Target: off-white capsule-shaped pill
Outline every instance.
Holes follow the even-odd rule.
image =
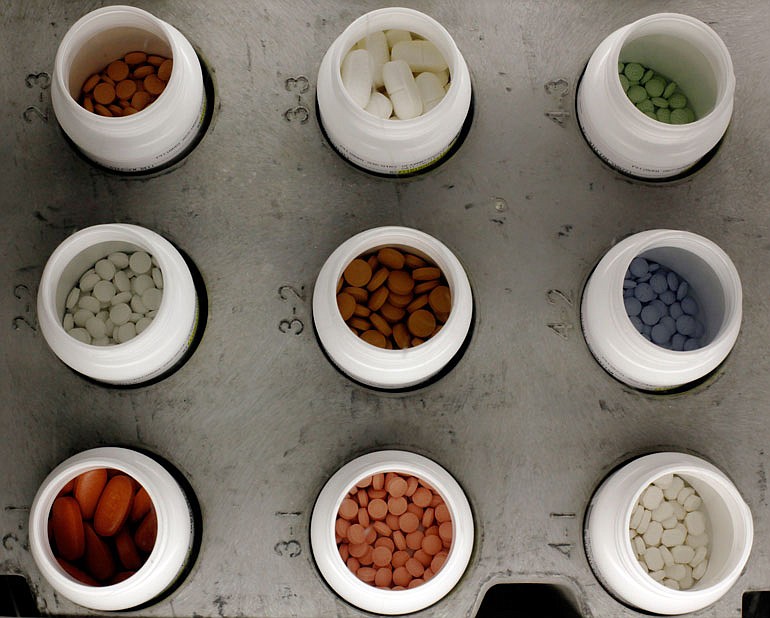
[[[633,543],[634,549],[637,557],[642,557],[647,549],[646,545],[643,540],[641,536],[634,537]]]
[[[685,565],[675,563],[675,564],[665,567],[666,576],[672,579],[679,580],[683,578],[686,574]]]
[[[657,547],[650,547],[644,552],[643,559],[650,571],[657,571],[664,568],[664,562],[659,550]]]
[[[147,310],[155,310],[159,309],[162,299],[162,291],[156,288],[149,288],[143,293],[141,297],[143,305],[145,306]]]
[[[79,309],[73,316],[74,322],[76,327],[84,328],[87,321],[95,315],[94,313],[88,310],[84,309]]]
[[[81,295],[81,296],[78,302],[78,306],[80,309],[84,309],[94,314],[98,312],[101,308],[100,301],[92,296],[90,295]]]
[[[141,274],[132,279],[131,284],[132,292],[139,295],[143,294],[147,289],[154,287],[154,283],[151,276],[145,274]]]
[[[129,258],[127,254],[122,252],[115,252],[108,255],[107,259],[115,265],[116,269],[126,269],[129,265]]]
[[[121,343],[126,342],[136,336],[136,330],[134,322],[127,322],[118,327],[118,336]]]
[[[440,72],[447,68],[447,64],[441,53],[435,45],[429,41],[425,40],[413,40],[411,41],[401,41],[395,44],[391,52],[391,60],[403,60],[408,64],[412,72],[417,73],[421,73],[426,71],[433,72]]]
[[[116,272],[116,267],[114,263],[107,259],[103,259],[96,262],[94,268],[97,274],[104,280],[112,280]]]
[[[445,95],[444,89],[438,78],[434,73],[428,72],[422,72],[415,79],[422,102],[423,106],[423,114],[434,108],[442,100]]]
[[[110,345],[110,341],[108,337],[105,336],[100,338],[92,339],[91,344],[91,345],[98,346],[106,346]]]
[[[95,285],[92,293],[94,298],[96,299],[101,303],[109,302],[115,295],[116,291],[114,284],[108,280],[102,280]]]
[[[661,523],[664,529],[673,529],[677,524],[679,520],[674,516],[672,515],[670,518],[663,521]]]
[[[356,104],[364,109],[368,103],[371,95],[373,82],[372,70],[372,66],[368,51],[363,49],[357,49],[349,51],[343,61],[341,67],[341,78],[346,90]]]
[[[134,273],[138,275],[150,272],[152,265],[150,255],[143,251],[137,251],[129,256],[129,267]]]
[[[433,74],[437,76],[442,87],[446,87],[449,81],[450,74],[448,68],[442,71],[438,72],[433,72]]]
[[[668,500],[675,500],[679,492],[684,487],[684,483],[682,479],[678,476],[674,476],[671,483],[669,487],[664,490],[664,497]]]
[[[708,567],[708,560],[704,559],[703,561],[693,568],[692,575],[693,579],[698,580],[702,578],[706,571]]]
[[[372,68],[372,81],[375,89],[383,86],[382,73],[382,68],[384,64],[390,60],[390,51],[387,39],[384,32],[379,31],[367,35],[363,41],[361,47],[369,52],[369,56]]]
[[[674,500],[670,502],[674,510],[674,515],[678,521],[683,521],[686,514],[686,511],[683,506]]]
[[[652,515],[652,519],[655,521],[662,522],[674,516],[674,510],[672,505],[667,501],[663,501],[657,508],[653,510]]]
[[[702,499],[696,495],[691,495],[684,500],[683,506],[685,511],[689,512],[694,511],[699,509],[702,503]]]
[[[77,327],[68,331],[70,336],[71,336],[85,344],[90,344],[92,339],[88,331],[84,328]]]
[[[687,528],[688,533],[696,536],[704,533],[706,528],[706,522],[705,515],[700,511],[694,511],[687,514],[684,521]]]
[[[693,558],[689,562],[690,566],[694,568],[698,566],[705,559],[707,555],[707,548],[704,546],[702,546],[697,548],[694,552]]]
[[[377,91],[372,91],[369,102],[365,108],[365,111],[377,117],[384,119],[388,119],[392,115],[393,109],[392,103],[388,97]]]
[[[663,528],[660,522],[655,521],[651,521],[647,529],[643,535],[643,539],[648,546],[657,546],[660,542],[663,531]]]
[[[680,590],[679,585],[677,581],[673,579],[669,578],[665,578],[662,583],[663,583],[663,585],[667,587],[676,590]]]
[[[417,117],[422,113],[422,101],[409,65],[404,60],[396,60],[383,65],[383,78],[386,90],[392,103],[395,114],[401,121]]]
[[[163,289],[163,281],[162,272],[158,267],[153,267],[151,274],[152,278],[155,285],[158,289]]]
[[[708,533],[704,533],[699,535],[689,534],[686,540],[686,544],[695,549],[702,547],[707,547],[709,540]]]
[[[97,283],[102,279],[95,271],[91,270],[82,276],[79,282],[80,291],[90,293],[95,285]]]
[[[683,487],[677,495],[676,499],[679,504],[684,505],[685,500],[691,495],[695,494],[695,490],[691,487]]]
[[[669,550],[665,545],[661,545],[659,548],[661,555],[663,559],[664,565],[668,566],[674,564],[674,558],[672,554]]]
[[[128,304],[120,303],[111,308],[110,313],[110,319],[115,326],[120,326],[128,322],[131,314],[131,309]]]
[[[64,315],[63,324],[63,328],[68,331],[75,327],[73,314],[68,313]]]
[[[674,476],[673,474],[667,474],[655,480],[653,484],[657,486],[661,489],[664,490],[671,486]]]
[[[86,321],[85,327],[91,337],[96,339],[101,338],[106,336],[106,332],[105,323],[97,317],[95,316]]]
[[[74,309],[77,305],[81,292],[78,287],[74,287],[70,292],[67,297],[65,304],[66,309],[70,309],[70,310]]]
[[[645,509],[643,513],[639,524],[636,529],[638,533],[643,535],[646,531],[650,523],[651,519],[651,511]]]
[[[641,497],[640,503],[648,510],[653,511],[659,507],[663,499],[663,491],[659,488],[651,484],[644,492]]]
[[[404,30],[392,29],[384,31],[390,50],[395,46],[395,44],[401,41],[412,41],[411,32]]]
[[[640,505],[636,505],[632,513],[630,518],[629,527],[635,530],[638,526],[641,521],[642,516],[644,512],[644,508]]]
[[[672,547],[670,551],[673,557],[675,562],[681,564],[687,564],[691,561],[695,554],[695,550],[691,547],[687,545],[681,545]]]
[[[683,544],[687,535],[687,528],[679,522],[676,527],[672,529],[663,531],[661,538],[661,543],[670,548],[679,545]]]
[[[661,569],[662,570],[654,571],[650,572],[649,574],[655,581],[660,582],[665,578],[665,571]]]
[[[119,292],[123,292],[130,291],[131,285],[130,279],[125,272],[123,270],[116,272],[114,277],[113,282],[116,288]]]

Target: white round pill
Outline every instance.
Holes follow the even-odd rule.
[[[75,327],[73,314],[68,312],[64,317],[63,322],[63,328],[68,331]]]
[[[707,549],[704,545],[694,550],[693,558],[689,562],[690,566],[694,568],[698,566],[705,559],[707,555]]]
[[[651,547],[646,549],[643,557],[646,564],[650,571],[657,571],[663,569],[664,565],[663,559],[658,548],[656,547]]]
[[[133,293],[141,295],[147,290],[154,287],[154,283],[152,279],[149,275],[144,274],[140,274],[135,277],[131,282],[131,286]]]
[[[134,273],[138,275],[149,272],[152,266],[152,262],[150,257],[145,251],[136,251],[129,258],[129,266]]]
[[[115,295],[115,287],[111,281],[106,280],[102,280],[95,285],[93,291],[93,296],[100,302],[109,302]]]
[[[97,283],[102,279],[99,275],[94,272],[89,271],[80,278],[79,285],[81,292],[91,292],[96,283]]]
[[[113,280],[115,286],[119,292],[123,292],[130,291],[131,285],[130,280],[125,271],[121,269],[121,271],[116,272],[115,276]]]
[[[104,280],[112,280],[116,272],[116,267],[109,259],[103,259],[96,262],[94,268],[97,274]]]
[[[128,267],[129,263],[129,258],[127,254],[122,252],[115,252],[110,254],[107,259],[114,264],[117,269],[124,269]]]
[[[142,294],[141,298],[142,302],[147,309],[148,310],[158,310],[160,306],[162,299],[162,291],[156,288],[149,288]]]
[[[81,291],[78,287],[74,287],[69,293],[64,306],[68,309],[74,309],[78,302],[80,295]]]
[[[696,536],[704,533],[706,528],[706,522],[704,514],[700,511],[694,511],[687,514],[684,521],[687,528],[688,533]]]
[[[131,309],[126,303],[121,303],[114,306],[110,311],[110,319],[115,326],[120,326],[128,322],[131,314]]]
[[[656,521],[651,521],[643,536],[645,543],[649,546],[657,546],[660,542],[663,531],[663,528],[660,522]]]
[[[75,312],[73,317],[75,325],[78,327],[85,327],[86,322],[92,317],[94,317],[94,313],[88,310],[84,309],[80,309],[76,312]]]
[[[662,522],[674,516],[674,509],[670,502],[666,501],[662,501],[658,508],[654,509],[652,513],[652,519],[655,521]]]
[[[131,291],[122,291],[113,296],[110,302],[111,305],[114,306],[118,304],[124,303],[128,304],[132,297]]]
[[[686,545],[681,545],[673,547],[670,551],[675,562],[681,564],[688,564],[693,558],[695,554],[695,550],[691,547]]]
[[[101,308],[99,300],[90,295],[81,295],[81,296],[78,302],[78,306],[80,309],[84,309],[93,313],[97,313]]]
[[[131,309],[135,313],[141,314],[142,316],[146,313],[148,309],[143,302],[140,294],[134,294],[130,302]]]
[[[668,488],[664,489],[664,497],[668,500],[675,500],[679,492],[684,487],[684,483],[682,479],[678,476],[674,476],[670,485]]]
[[[89,334],[94,338],[103,338],[106,334],[106,330],[105,323],[97,317],[95,316],[86,321],[85,327]]]
[[[135,337],[137,333],[136,332],[135,324],[131,322],[127,322],[118,327],[119,338],[121,343],[123,343]]]
[[[160,269],[156,267],[153,267],[151,275],[156,288],[163,289],[163,278],[162,273]]]
[[[661,537],[661,542],[668,547],[672,547],[683,544],[687,535],[687,528],[679,522],[675,528],[668,530],[664,530]]]
[[[69,331],[70,335],[83,343],[90,344],[91,342],[91,336],[85,328],[74,328]]]
[[[657,486],[663,490],[667,489],[671,484],[673,482],[674,476],[673,474],[668,474],[658,478],[652,483]]]
[[[641,504],[647,509],[651,511],[658,508],[663,499],[663,491],[658,487],[654,485],[650,485],[642,495]]]

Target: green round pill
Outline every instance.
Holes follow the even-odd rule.
[[[670,119],[671,124],[686,124],[688,121],[688,115],[684,109],[675,109],[671,112]]]
[[[652,97],[651,100],[654,105],[659,108],[668,108],[669,106],[669,101],[663,98],[658,96],[659,97]]]
[[[646,82],[645,87],[650,97],[660,97],[664,91],[665,87],[665,82],[659,77],[655,77]]]
[[[696,118],[694,113],[692,109],[688,107],[683,110],[687,113],[687,118],[688,118],[687,122],[689,123],[695,121]]]
[[[672,81],[666,87],[662,95],[663,97],[667,99],[673,95],[677,88],[677,84],[676,83]]]
[[[623,73],[625,65],[621,62],[619,60],[618,65],[618,73]]]
[[[645,99],[636,104],[636,107],[641,111],[645,113],[654,113],[655,108],[651,100]]]
[[[636,63],[627,63],[624,69],[624,72],[627,78],[631,81],[638,81],[644,76],[645,70],[640,64]]]
[[[659,108],[656,113],[657,120],[664,123],[670,123],[671,113],[669,109],[663,108]]]
[[[629,81],[625,75],[621,74],[620,73],[619,78],[620,82],[624,92],[627,92],[630,86],[630,85]]]
[[[651,80],[654,76],[654,72],[652,69],[648,69],[640,80],[640,85],[644,85]]]
[[[653,112],[644,112],[646,116],[647,116],[654,120],[657,120],[656,114]]]
[[[669,106],[673,109],[681,109],[687,106],[687,100],[685,96],[681,93],[677,92],[672,95],[668,98]]]
[[[648,98],[647,93],[643,86],[635,85],[628,88],[627,94],[628,98],[635,104],[640,102]]]

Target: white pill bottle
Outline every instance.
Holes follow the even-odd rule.
[[[358,608],[380,615],[397,615],[419,611],[437,602],[449,593],[462,577],[469,563],[474,541],[474,524],[469,503],[460,485],[445,469],[430,459],[407,451],[389,450],[369,453],[344,464],[325,484],[315,503],[310,524],[311,546],[314,558],[323,577],[336,593]],[[349,569],[340,555],[335,539],[335,523],[342,501],[357,482],[371,475],[389,472],[410,475],[427,482],[443,499],[449,510],[452,523],[453,537],[449,553],[441,569],[429,580],[417,587],[405,590],[386,590],[377,588],[362,581]]]
[[[63,241],[52,254],[45,266],[39,286],[37,302],[38,323],[44,338],[56,356],[75,371],[100,382],[116,385],[133,385],[159,378],[174,370],[184,359],[195,339],[199,324],[198,295],[192,274],[184,258],[170,242],[155,232],[139,226],[126,224],[102,224],[80,230]],[[156,259],[163,278],[163,297],[157,313],[148,327],[140,334],[124,343],[101,347],[81,342],[66,332],[62,324],[67,296],[83,274],[99,260],[114,252],[134,252],[140,250],[146,252]]]
[[[64,132],[87,158],[104,167],[121,172],[145,172],[169,165],[185,155],[202,128],[206,109],[206,100],[200,62],[190,42],[174,27],[139,8],[117,5],[97,9],[80,18],[68,31],[60,43],[56,56],[51,89],[52,102],[56,117]],[[102,70],[110,63],[133,51],[140,51],[173,59],[173,71],[165,89],[155,101],[137,114],[123,117],[104,117],[86,110],[77,101],[83,83],[89,76]]]
[[[660,13],[643,18],[612,32],[594,51],[583,74],[577,93],[577,114],[584,136],[594,151],[611,166],[626,174],[643,179],[656,180],[670,179],[688,171],[710,152],[722,138],[731,119],[735,89],[735,78],[730,54],[723,41],[709,26],[690,16],[672,13]],[[673,125],[653,120],[637,109],[624,92],[619,79],[618,62],[637,62],[677,83],[691,104],[697,120],[689,124]]]
[[[675,452],[663,452],[640,457],[620,467],[603,482],[592,498],[586,516],[584,533],[587,556],[595,574],[609,592],[625,603],[647,612],[669,615],[695,612],[719,600],[735,583],[748,560],[753,541],[753,524],[750,510],[732,482],[712,464],[691,455]],[[673,590],[656,581],[645,572],[637,559],[629,537],[630,517],[642,493],[654,481],[667,474],[676,474],[689,484],[703,500],[701,509],[709,522],[710,555],[708,568],[702,578],[689,590]]]
[[[724,361],[734,346],[740,329],[742,316],[742,289],[738,272],[727,254],[712,241],[691,232],[675,230],[648,230],[628,237],[618,243],[604,255],[590,276],[584,290],[581,305],[581,318],[584,336],[590,350],[602,367],[619,380],[635,388],[652,391],[664,391],[680,388],[706,377]],[[705,346],[692,351],[667,350],[646,339],[635,329],[626,312],[623,295],[623,282],[630,263],[638,256],[657,262],[675,272],[690,284],[691,295],[696,296],[706,330],[703,339]]]
[[[331,361],[344,373],[358,382],[377,388],[390,390],[414,387],[437,375],[461,354],[470,334],[473,315],[473,299],[470,285],[464,269],[452,251],[437,239],[419,230],[396,226],[388,226],[367,230],[352,237],[340,245],[327,259],[317,277],[313,294],[313,319],[319,341]],[[427,259],[438,267],[446,277],[451,293],[452,305],[449,317],[440,331],[421,345],[401,350],[390,350],[379,348],[364,341],[354,334],[343,320],[336,301],[337,284],[344,270],[350,262],[363,254],[385,247],[393,247]]]
[[[470,121],[471,83],[467,66],[453,39],[443,26],[427,15],[412,9],[397,7],[388,7],[366,13],[350,24],[329,48],[320,65],[317,84],[317,100],[319,121],[331,145],[349,162],[370,172],[388,176],[404,176],[428,170],[450,154]],[[381,119],[365,111],[350,96],[342,83],[341,64],[347,53],[357,42],[372,33],[392,29],[409,31],[433,42],[449,65],[450,87],[441,102],[425,114],[409,120]]]
[[[32,503],[29,520],[30,551],[41,574],[58,593],[81,606],[96,610],[114,611],[132,608],[151,602],[181,582],[195,558],[196,534],[195,530],[196,516],[187,492],[176,478],[166,468],[153,458],[134,450],[116,447],[102,447],[84,451],[67,459],[55,468],[42,483]],[[118,470],[135,479],[150,495],[157,517],[157,533],[154,546],[146,561],[133,576],[115,585],[91,586],[80,582],[68,574],[58,563],[48,539],[49,517],[54,500],[67,483],[84,472],[100,468]]]

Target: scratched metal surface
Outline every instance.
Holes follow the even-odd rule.
[[[55,594],[41,577],[28,551],[27,511],[39,483],[54,465],[77,451],[103,444],[135,445],[153,450],[173,462],[190,479],[202,506],[204,522],[202,552],[186,584],[170,598],[140,613],[149,616],[361,616],[322,582],[308,548],[308,523],[313,501],[326,479],[342,464],[362,451],[388,446],[420,451],[447,467],[465,488],[477,522],[477,545],[465,577],[449,596],[419,616],[473,616],[488,586],[504,582],[553,582],[567,587],[585,617],[639,617],[606,594],[590,572],[580,540],[584,507],[597,484],[611,467],[628,456],[663,447],[690,449],[716,462],[735,482],[753,510],[757,534],[748,567],[729,595],[699,616],[738,617],[743,591],[770,588],[770,527],[766,475],[770,306],[768,194],[770,134],[766,101],[770,99],[770,14],[763,3],[741,0],[663,2],[650,0],[476,2],[442,1],[406,2],[438,19],[452,33],[472,72],[476,105],[471,134],[457,155],[434,173],[401,183],[369,177],[342,162],[323,141],[314,114],[315,79],[322,54],[348,23],[380,2],[137,1],[184,32],[208,61],[216,78],[218,106],[210,133],[183,165],[153,179],[125,179],[90,168],[67,147],[53,117],[45,76],[68,25],[102,2],[19,0],[0,4],[2,218],[0,308],[2,455],[0,459],[0,572],[26,575],[42,612],[79,615],[85,611]],[[211,311],[202,344],[188,364],[168,380],[125,392],[87,384],[55,359],[36,329],[34,296],[44,263],[57,244],[79,227],[114,221],[139,223],[165,235],[191,254],[206,281]],[[644,396],[612,380],[595,364],[579,332],[577,307],[582,284],[598,258],[619,236],[656,226],[688,229],[711,238],[732,256],[744,283],[744,324],[735,349],[715,383],[691,393],[667,398]],[[675,186],[651,187],[625,181],[588,151],[574,120],[574,86],[586,60],[603,36],[638,17],[666,9],[686,12],[712,24],[731,50],[738,82],[734,120],[720,153],[700,174]],[[451,246],[468,270],[477,301],[475,334],[462,362],[440,382],[406,395],[384,395],[355,385],[329,366],[311,331],[310,298],[315,276],[332,249],[358,231],[387,223],[422,228]],[[291,80],[301,75],[310,80],[307,93]]]

